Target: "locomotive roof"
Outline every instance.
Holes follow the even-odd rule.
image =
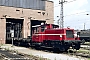
[[[60,27],[58,25],[52,24],[45,24],[43,25],[36,25],[31,27],[38,27],[46,25],[52,25]],[[62,28],[67,30],[69,30],[67,29],[73,30],[69,28]],[[57,28],[55,29],[59,29],[61,28]]]
[[[38,27],[42,25],[34,25],[36,26],[31,26],[34,27]]]
[[[36,25],[34,26],[31,27],[37,27],[42,26],[44,25]],[[58,26],[59,25],[51,24],[52,25]],[[46,25],[51,25],[49,24],[43,24]]]

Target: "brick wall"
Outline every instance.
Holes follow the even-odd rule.
[[[28,26],[30,28],[29,24],[27,27],[27,23],[30,22],[30,19],[28,18],[32,17],[32,20],[44,20],[48,23],[53,23],[54,17],[53,3],[53,2],[46,1],[46,9],[45,7],[46,10],[45,11],[41,10],[36,10],[28,9],[18,8],[10,7],[0,6],[0,44],[3,43],[4,45],[6,38],[6,18],[11,18],[20,19],[24,19],[23,25],[24,23],[23,30],[23,37],[26,38],[28,36],[30,36],[30,29],[29,31]],[[44,15],[42,14],[45,13]],[[40,12],[40,13],[39,14],[39,12]],[[6,16],[6,17],[5,18],[5,16]],[[21,18],[22,17],[24,18]]]

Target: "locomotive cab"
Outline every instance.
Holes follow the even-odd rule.
[[[60,27],[58,25],[50,24],[46,24],[44,25],[40,25],[32,26],[32,34],[43,32],[44,32],[45,29],[56,29]]]
[[[32,45],[38,46],[43,47],[41,46],[55,48],[55,49],[59,49],[61,51],[65,51],[69,49],[71,47],[74,49],[78,50],[80,47],[80,40],[74,38],[77,38],[75,37],[74,36],[74,29],[66,28],[60,29],[58,25],[50,24],[45,24],[41,25],[31,26],[33,27],[32,32],[33,33],[32,36]]]

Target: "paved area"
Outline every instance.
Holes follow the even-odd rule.
[[[41,51],[36,50],[28,48],[22,47],[13,46],[12,48],[10,44],[5,44],[7,45],[2,45],[1,48],[5,48],[11,50],[15,50],[21,53],[27,54],[30,55],[39,56],[45,58],[47,58],[51,60],[87,60],[85,59],[80,57],[78,58],[74,56],[69,56],[65,54],[62,54],[52,53]]]

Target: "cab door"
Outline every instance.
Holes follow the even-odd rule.
[[[39,27],[34,27],[32,31],[32,41],[35,42],[39,42]]]
[[[42,41],[45,40],[45,34],[46,36],[45,31],[46,25],[41,25],[40,30],[39,36],[40,40],[40,42],[44,42]]]

